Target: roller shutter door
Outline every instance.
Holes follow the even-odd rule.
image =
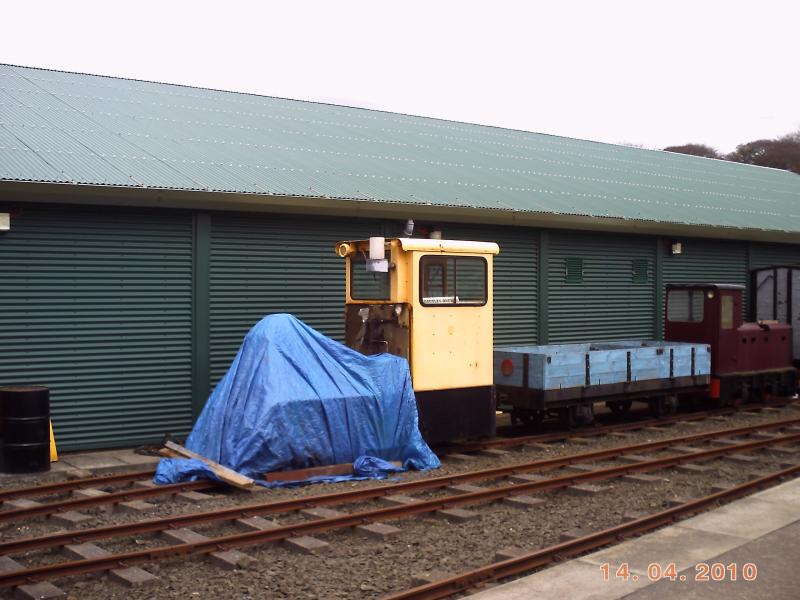
[[[654,331],[655,241],[651,238],[617,235],[603,235],[578,232],[551,232],[548,271],[549,295],[549,343],[653,337]]]
[[[800,265],[800,245],[786,244],[753,244],[751,247],[751,256],[750,267],[754,268],[778,265]]]
[[[0,235],[0,384],[41,384],[51,387],[52,420],[60,450],[118,446],[157,441],[166,432],[182,434],[191,427],[192,228],[190,215],[163,211],[122,211],[61,206],[55,207],[26,207],[12,219],[12,231]]]
[[[344,338],[345,261],[334,254],[335,242],[346,239],[363,239],[381,232],[380,224],[363,221],[313,218],[287,218],[270,215],[225,213],[212,215],[210,261],[210,386],[214,386],[228,368],[245,334],[255,323],[268,314],[284,312],[293,314],[314,328],[338,340]]]
[[[664,283],[724,283],[745,285],[747,277],[747,246],[745,242],[730,242],[719,240],[686,239],[682,241],[682,253],[678,255],[670,255],[665,251],[666,255],[663,259],[663,273]]]
[[[747,242],[730,242],[722,240],[708,240],[687,238],[682,241],[682,253],[678,255],[666,255],[663,260],[663,276],[664,284],[673,283],[718,283],[747,285],[748,274],[747,269]],[[744,294],[742,309],[745,315],[747,308],[747,294]]]
[[[443,236],[448,239],[497,242],[500,247],[500,254],[494,258],[494,345],[533,344],[537,342],[538,260],[538,233],[534,229],[493,227],[474,227],[453,224],[443,226]]]

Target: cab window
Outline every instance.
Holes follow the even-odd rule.
[[[729,294],[726,294],[721,296],[721,329],[733,329],[734,301],[733,296]]]
[[[350,265],[350,297],[354,300],[390,300],[390,274],[379,272],[368,272],[366,269],[366,260],[364,255],[355,254],[350,257],[349,263]]]
[[[420,303],[426,306],[481,306],[487,303],[487,260],[480,257],[447,257],[436,255],[422,256],[420,263]]]
[[[671,290],[668,295],[667,310],[667,319],[672,322],[702,322],[704,317],[703,315],[704,307],[704,294],[703,290]]]

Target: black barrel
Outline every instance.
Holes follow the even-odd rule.
[[[3,432],[3,438],[0,444],[0,466],[5,473],[25,473],[46,471],[50,469],[49,400],[49,388],[40,386],[9,386],[0,388],[0,428]]]

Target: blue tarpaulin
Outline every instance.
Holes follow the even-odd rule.
[[[276,314],[265,317],[250,330],[229,369],[210,396],[186,443],[188,449],[259,481],[268,472],[354,462],[354,478],[382,477],[397,467],[385,461],[401,461],[404,469],[427,469],[439,467],[439,460],[423,440],[418,428],[418,416],[407,360],[388,354],[365,356],[325,336],[288,314]],[[214,479],[213,474],[199,460],[163,459],[159,464],[154,480],[158,483],[171,483],[201,478]]]

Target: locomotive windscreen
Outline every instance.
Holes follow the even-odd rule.
[[[387,272],[368,272],[366,268],[366,257],[362,254],[355,254],[350,257],[349,263],[350,267],[350,297],[355,300],[369,300],[384,301],[390,299],[390,274]]]

